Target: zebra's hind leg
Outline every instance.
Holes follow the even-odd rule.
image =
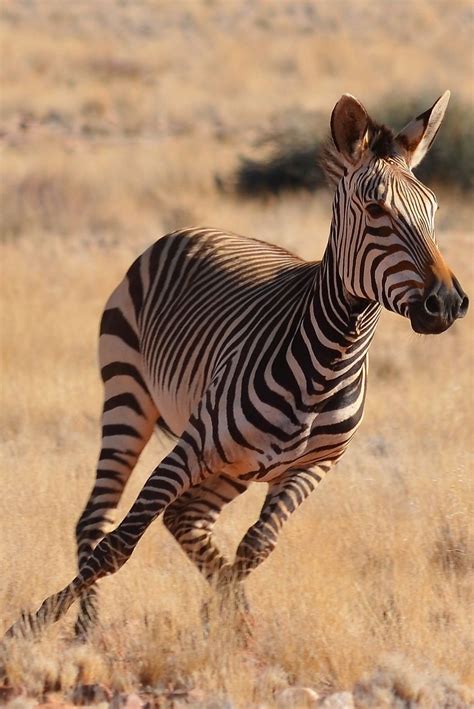
[[[80,569],[104,534],[113,526],[117,507],[126,484],[144,447],[149,439],[159,415],[142,375],[143,369],[141,355],[138,349],[138,340],[126,318],[134,319],[131,310],[119,288],[108,305],[112,305],[120,298],[121,309],[115,307],[106,309],[102,318],[99,351],[102,378],[104,383],[104,403],[102,417],[102,439],[95,483],[76,527],[78,565]],[[97,588],[93,586],[82,596],[75,632],[76,637],[84,639],[97,618]]]
[[[113,526],[117,507],[126,484],[144,447],[150,438],[158,414],[152,402],[144,396],[136,396],[130,393],[106,396],[104,407],[102,435],[102,443],[95,483],[83,512],[76,526],[76,535],[78,554],[78,564],[80,569],[104,534]],[[97,587],[92,586],[82,598],[75,628],[75,637],[84,638],[97,619]],[[140,409],[140,413],[126,403],[127,401],[135,407]]]
[[[213,538],[213,529],[220,513],[225,506],[248,488],[249,483],[224,476],[218,476],[207,480],[190,489],[166,509],[163,519],[165,525],[179,543],[182,549],[217,593],[220,609],[247,610],[248,606],[241,587],[234,596],[228,584],[222,584],[224,569],[230,569],[231,565],[218,548]],[[209,603],[205,603],[201,613],[205,627],[209,626]]]
[[[126,484],[144,447],[150,438],[158,413],[151,400],[143,394],[127,392],[106,397],[104,406],[101,449],[95,482],[86,505],[76,526],[76,536],[79,569],[85,563],[94,548],[108,529],[114,525],[116,510]],[[93,586],[82,596],[75,631],[76,637],[84,638],[97,619],[97,588]]]
[[[152,473],[126,517],[116,529],[103,537],[89,557],[81,566],[79,573],[62,591],[47,598],[36,614],[23,614],[7,633],[7,637],[36,635],[45,627],[63,616],[75,600],[82,598],[91,587],[104,576],[115,573],[130,557],[136,545],[150,524],[164,509],[197,482],[203,474],[195,454],[195,441],[190,446],[181,439],[173,450]]]

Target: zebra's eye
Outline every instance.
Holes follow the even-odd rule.
[[[379,204],[374,202],[367,205],[366,209],[370,216],[376,219],[387,215],[387,213]]]

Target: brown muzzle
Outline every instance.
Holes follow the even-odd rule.
[[[445,280],[437,279],[426,289],[420,300],[410,303],[409,312],[411,324],[414,331],[421,334],[438,334],[449,328],[456,319],[464,317],[468,311],[469,303],[468,297],[464,292],[456,278],[452,277],[450,285]]]

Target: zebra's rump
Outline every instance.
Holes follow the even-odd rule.
[[[304,293],[311,289],[320,264],[305,262],[281,248],[242,236],[206,229],[177,231],[160,239],[136,261],[127,273],[128,290],[134,304],[140,348],[151,393],[167,426],[179,436],[194,407],[214,379],[229,362],[240,358],[243,368],[264,345],[270,351],[278,348],[293,323],[301,318],[305,303]]]

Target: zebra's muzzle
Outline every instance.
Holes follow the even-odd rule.
[[[456,319],[462,318],[466,315],[469,305],[469,300],[457,280],[454,278],[450,287],[441,281],[436,281],[423,295],[420,299],[410,304],[409,309],[409,316],[413,330],[420,334],[440,334],[449,328]]]

